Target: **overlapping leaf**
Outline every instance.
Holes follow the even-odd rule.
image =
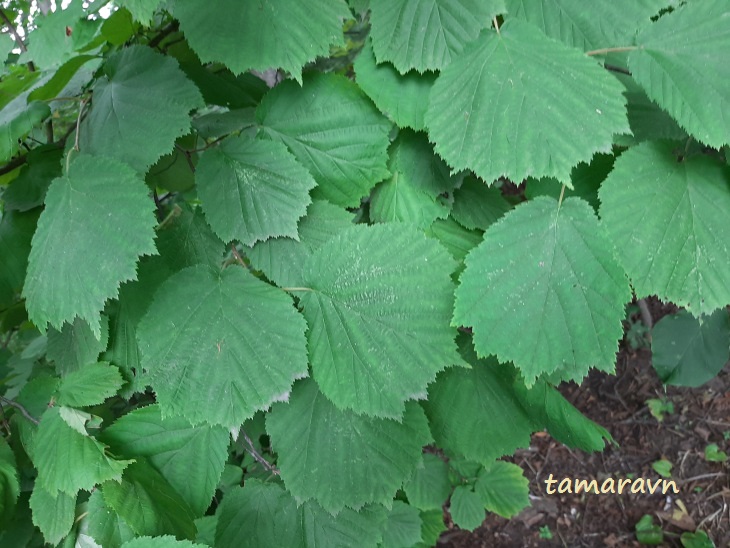
[[[463,49],[465,45],[477,37],[481,29],[489,25],[494,16],[505,11],[504,0],[370,0],[373,49],[379,62],[390,61],[402,74],[413,68],[420,72],[445,68]]]
[[[190,127],[189,111],[202,105],[203,101],[199,91],[180,69],[176,61],[143,46],[133,46],[120,50],[110,56],[104,66],[105,76],[98,80],[94,88],[92,109],[80,129],[80,148],[84,152],[109,156],[123,161],[143,174],[158,158],[172,150],[176,138],[186,134]]]
[[[37,482],[33,489],[29,502],[32,513],[33,522],[42,532],[46,543],[56,546],[70,531],[74,522],[77,494],[56,493],[55,496],[50,493]]]
[[[422,542],[422,535],[421,531],[422,525],[420,514],[417,508],[398,500],[394,500],[388,514],[383,533],[382,548],[403,548],[417,546]]]
[[[449,175],[448,168],[434,153],[424,134],[402,131],[391,148],[391,155],[388,167],[392,177],[377,186],[372,193],[369,212],[372,222],[410,222],[421,228],[425,228],[431,225],[435,219],[447,217],[450,207],[439,195],[452,189],[457,180]]]
[[[306,216],[301,219],[298,226],[299,241],[289,238],[275,238],[262,242],[257,242],[246,254],[255,268],[264,272],[268,278],[282,287],[295,287],[303,285],[302,270],[307,260],[315,250],[328,240],[353,224],[353,215],[344,209],[322,200],[316,200],[308,207]]]
[[[357,509],[369,503],[388,504],[404,480],[409,477],[420,462],[422,446],[430,442],[431,438],[426,418],[419,406],[412,402],[406,405],[406,410],[401,422],[358,415],[351,411],[338,410],[318,389],[313,380],[305,380],[296,385],[287,403],[278,403],[273,406],[266,423],[273,447],[279,455],[278,464],[287,489],[300,501],[314,499],[329,513],[338,513],[346,507]]]
[[[61,159],[64,153],[61,149],[54,146],[41,146],[29,152],[27,158],[27,165],[3,192],[2,198],[5,204],[5,211],[17,210],[26,211],[43,204],[46,192],[51,180],[61,175]]]
[[[427,73],[421,74],[410,72],[402,75],[389,63],[377,64],[372,49],[371,41],[367,41],[354,64],[354,68],[358,85],[373,101],[380,110],[400,127],[407,127],[417,130],[425,130],[425,114],[430,91],[436,78],[436,73]]]
[[[272,237],[285,236],[297,238],[297,222],[305,214],[307,206],[311,201],[308,193],[316,184],[309,173],[292,155],[282,143],[257,140],[242,136],[225,140],[221,146],[207,150],[201,157],[196,172],[196,181],[206,218],[219,237],[226,242],[236,239],[249,246]]]
[[[451,497],[449,510],[453,521],[460,529],[472,530],[476,529],[484,520],[485,516],[484,505],[480,497],[470,486],[462,485],[457,485]]]
[[[144,24],[149,24],[155,11],[161,2],[161,0],[121,0],[119,3],[120,6],[127,8],[136,20]]]
[[[239,425],[258,410],[269,408],[272,402],[286,398],[294,380],[307,375],[307,357],[304,334],[306,325],[294,308],[289,296],[257,279],[239,267],[229,268],[220,273],[205,266],[194,266],[183,270],[169,278],[157,291],[154,301],[139,325],[137,333],[142,357],[142,366],[150,373],[150,383],[155,391],[163,416],[182,415],[195,424],[205,422],[232,427]]]
[[[580,0],[506,0],[507,10],[511,16],[528,21],[541,29],[546,35],[559,40],[567,44],[587,51],[602,48],[629,46],[633,44],[636,31],[651,24],[651,17],[655,16],[662,9],[673,3],[671,0],[636,0],[629,2],[597,2],[591,5],[591,9],[586,9],[586,3]]]
[[[454,191],[454,200],[451,210],[452,217],[464,227],[470,230],[478,229],[485,230],[511,209],[510,203],[506,201],[499,189],[489,187],[481,181],[472,177],[467,177],[462,185]]]
[[[127,460],[115,460],[106,455],[104,446],[93,438],[69,425],[63,417],[63,407],[54,407],[47,410],[42,417],[35,439],[34,445],[37,449],[32,454],[33,461],[38,471],[38,481],[52,496],[60,492],[74,494],[81,490],[91,490],[95,485],[108,480],[120,481],[123,470],[132,462]]]
[[[85,365],[95,363],[101,352],[105,351],[108,341],[108,322],[106,316],[101,316],[101,337],[97,338],[86,321],[77,318],[71,323],[64,323],[60,331],[53,328],[49,329],[48,336],[47,359],[54,363],[57,374],[64,376],[78,370]]]
[[[427,452],[423,457],[424,467],[416,470],[413,475],[403,487],[408,499],[409,504],[421,510],[432,510],[441,509],[451,490],[448,474],[448,465],[437,455]]]
[[[182,497],[196,516],[202,515],[209,506],[222,472],[226,460],[229,435],[224,427],[203,425],[194,427],[181,417],[163,418],[158,405],[151,405],[133,411],[122,417],[104,431],[102,438],[116,453],[129,457],[145,457]],[[199,459],[205,453],[206,459]]]
[[[355,84],[340,76],[332,74],[319,74],[306,77],[302,88],[293,82],[283,82],[267,95],[256,112],[263,136],[283,142],[300,162],[309,169],[318,185],[317,194],[338,205],[355,207],[373,186],[389,174],[386,169],[389,123]]]
[[[629,67],[635,80],[644,88],[648,96],[668,112],[685,129],[700,142],[718,148],[730,142],[730,66],[721,53],[730,47],[730,6],[724,2],[690,2],[667,14],[638,34],[637,41],[639,48],[629,54]]]
[[[57,394],[58,404],[76,407],[83,407],[101,404],[108,398],[114,395],[121,387],[124,381],[117,368],[105,362],[87,364],[65,376],[60,382]]]
[[[135,536],[134,532],[119,515],[105,503],[101,489],[96,489],[91,495],[87,503],[87,515],[85,519],[87,533],[101,546],[111,548],[119,548],[126,541],[131,540]]]
[[[136,263],[139,256],[156,252],[153,240],[156,221],[153,213],[154,205],[149,198],[144,184],[129,167],[115,160],[82,154],[71,165],[68,176],[55,179],[48,191],[45,208],[38,222],[38,228],[33,237],[26,281],[23,292],[30,319],[43,328],[49,323],[59,329],[65,321],[72,322],[76,316],[86,321],[96,335],[100,336],[99,314],[108,298],[117,297],[119,283],[136,278]]]
[[[509,518],[516,515],[529,504],[529,483],[522,470],[518,465],[512,463],[496,461],[481,471],[475,485],[475,491],[479,496],[487,509],[505,518]]]
[[[571,168],[581,161],[588,161],[597,151],[610,151],[614,133],[629,133],[622,86],[593,60],[587,58],[575,49],[545,37],[536,27],[518,20],[509,20],[498,32],[486,31],[440,74],[433,88],[425,121],[436,150],[450,166],[458,170],[469,168],[489,184],[501,176],[517,182],[529,177],[551,176],[569,185]]]
[[[30,89],[7,103],[0,111],[0,162],[5,162],[9,160],[18,152],[20,144],[19,139],[23,138],[38,124],[48,117],[50,113],[49,107],[45,102],[37,101],[27,102]],[[12,98],[12,93],[7,95]],[[41,84],[37,81],[36,85]]]
[[[14,511],[20,491],[20,483],[14,453],[4,437],[0,439],[0,517],[0,525],[5,525],[5,523],[12,515]]]
[[[211,10],[205,0],[188,0],[174,3],[173,11],[188,41],[203,62],[219,61],[223,63],[237,75],[250,69],[262,71],[272,68],[281,68],[290,73],[301,82],[301,73],[303,65],[319,56],[327,56],[330,45],[344,45],[341,27],[343,19],[350,18],[348,6],[343,0],[313,0],[303,3],[297,0],[269,0],[263,3],[241,3],[236,0],[226,0],[216,5],[216,9]]]
[[[529,386],[541,373],[554,373],[564,379],[581,379],[591,366],[611,371],[614,367],[618,341],[623,331],[624,304],[632,297],[625,274],[612,255],[609,242],[589,205],[578,198],[567,198],[560,206],[551,198],[539,197],[514,209],[486,231],[483,242],[469,254],[456,296],[454,324],[473,326],[475,348],[480,356],[495,354],[501,362],[513,362],[522,372]]]
[[[6,211],[0,219],[0,254],[2,261],[0,265],[0,308],[8,307],[16,300],[16,296],[22,288],[26,273],[33,235],[35,231],[39,212],[35,211],[23,213],[11,211]]]
[[[279,485],[250,479],[243,488],[237,487],[227,493],[219,512],[219,519],[216,534],[216,545],[225,546],[245,545],[254,548],[267,548],[273,546],[285,546],[293,548],[315,548],[321,546],[343,546],[376,547],[380,541],[386,516],[384,508],[376,506],[366,507],[358,511],[345,509],[333,516],[312,500],[298,505],[294,497]]]
[[[670,143],[644,143],[629,150],[616,161],[613,171],[603,184],[599,193],[603,223],[615,246],[617,254],[632,281],[637,297],[656,294],[663,300],[669,300],[685,307],[696,316],[709,313],[730,303],[730,243],[730,226],[726,221],[730,216],[730,169],[705,155],[687,158],[679,163]]]
[[[171,219],[158,231],[157,244],[161,255],[172,271],[178,271],[186,267],[201,264],[217,268],[221,266],[225,250],[225,244],[219,239],[205,220],[200,208],[192,209],[184,203],[177,214]]]
[[[308,336],[309,357],[314,377],[324,394],[339,408],[382,417],[401,417],[404,401],[425,396],[426,387],[440,370],[460,362],[454,341],[454,333],[447,323],[451,312],[453,287],[450,277],[454,265],[447,253],[438,243],[405,224],[367,226],[353,226],[325,243],[308,258],[303,271],[304,291],[297,292],[309,327]]]

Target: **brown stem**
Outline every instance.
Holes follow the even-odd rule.
[[[586,55],[590,56],[606,54],[606,53],[619,52],[632,51],[638,49],[638,46],[626,46],[624,47],[618,47],[604,48],[593,50],[586,52]]]
[[[240,432],[244,438],[248,446],[243,449],[250,454],[253,458],[267,470],[273,474],[279,476],[280,474],[279,470],[265,459],[263,456],[261,456],[255,448],[251,440],[243,429],[241,429]]]
[[[0,395],[0,401],[1,401],[17,410],[28,420],[37,426],[40,422],[35,418],[20,404],[14,401],[4,397]]]

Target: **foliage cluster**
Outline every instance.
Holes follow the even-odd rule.
[[[72,2],[64,9],[34,11],[35,1],[3,2],[4,34],[0,35],[0,372],[3,413],[0,446],[0,546],[234,546],[430,546],[444,528],[442,507],[447,500],[455,524],[474,529],[489,511],[511,517],[528,504],[527,481],[518,466],[498,459],[528,445],[532,432],[543,430],[572,447],[600,451],[611,435],[572,407],[555,388],[563,380],[581,381],[591,367],[612,372],[627,304],[653,294],[683,310],[654,327],[656,368],[665,382],[699,385],[713,377],[728,359],[730,286],[730,63],[730,7],[725,0],[534,0],[218,0],[132,0]]]

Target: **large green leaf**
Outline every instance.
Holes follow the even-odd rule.
[[[450,276],[454,262],[438,243],[404,223],[372,226],[352,226],[324,244],[309,257],[303,269],[304,291],[297,291],[309,327],[308,338],[309,357],[314,377],[324,394],[339,408],[382,417],[401,417],[404,401],[425,396],[426,385],[433,380],[438,371],[460,362],[449,321],[452,308],[453,285]]]
[[[76,503],[76,494],[56,493],[55,496],[50,493],[40,484],[36,483],[33,489],[29,502],[32,513],[33,522],[42,532],[46,543],[56,545],[70,532],[74,522]]]
[[[529,505],[529,480],[524,477],[522,469],[516,464],[500,461],[496,461],[481,471],[475,485],[475,491],[482,501],[483,507],[505,518],[510,518],[516,515],[523,509]]]
[[[358,415],[351,411],[338,410],[318,389],[313,380],[306,380],[297,384],[287,403],[275,403],[267,418],[266,425],[274,448],[278,454],[278,465],[287,489],[300,501],[315,499],[327,512],[336,513],[347,507],[357,509],[368,503],[389,504],[395,493],[420,463],[422,446],[431,441],[427,420],[419,406],[412,402],[406,405],[406,411],[401,422]]]
[[[87,515],[84,520],[87,533],[101,546],[105,548],[118,548],[126,541],[131,540],[135,536],[134,532],[119,515],[115,512],[105,503],[101,489],[96,489],[91,495],[87,503]]]
[[[88,364],[96,363],[101,352],[105,351],[108,341],[108,322],[106,316],[101,316],[101,337],[97,339],[88,323],[80,318],[75,318],[72,324],[64,323],[60,331],[54,328],[49,329],[48,335],[47,360],[54,362],[57,375],[64,376],[78,370]]]
[[[437,455],[427,452],[423,457],[424,467],[415,470],[413,476],[402,486],[408,498],[409,504],[423,511],[441,509],[451,490],[448,473],[448,465]]]
[[[132,46],[121,50],[111,55],[104,65],[104,76],[98,79],[94,88],[92,109],[79,131],[81,151],[101,154],[122,160],[142,173],[164,154],[170,152],[177,138],[188,133],[190,126],[189,111],[204,104],[200,92],[181,70],[175,60],[142,46]]]
[[[196,181],[199,194],[207,220],[220,238],[227,242],[235,239],[246,245],[252,245],[257,241],[280,236],[297,237],[297,222],[305,213],[310,201],[309,192],[316,184],[309,172],[296,160],[283,144],[270,141],[253,140],[246,136],[228,138],[218,147],[210,149],[203,153],[196,170]]]
[[[72,322],[76,316],[87,321],[96,336],[100,336],[100,313],[106,300],[117,296],[119,283],[136,278],[136,263],[139,256],[156,252],[153,240],[155,223],[154,206],[144,184],[129,167],[113,159],[81,154],[71,165],[68,175],[54,180],[47,193],[46,206],[38,222],[38,228],[33,237],[25,286],[23,292],[30,319],[42,328],[48,323],[57,328],[61,327],[64,321]]]
[[[87,364],[65,376],[60,382],[57,394],[57,400],[60,405],[79,407],[98,405],[102,403],[108,398],[116,394],[123,384],[123,378],[117,368],[105,362]]]
[[[306,324],[293,307],[291,297],[255,278],[247,271],[234,265],[220,273],[202,265],[185,269],[169,278],[156,292],[154,301],[139,325],[137,334],[142,356],[142,366],[150,373],[150,384],[154,388],[163,416],[182,415],[195,424],[206,422],[232,427],[238,426],[258,410],[267,409],[273,402],[286,398],[294,380],[307,375],[307,356],[304,335]]]
[[[614,134],[629,132],[622,86],[593,60],[586,57],[575,49],[546,37],[535,27],[519,20],[510,20],[498,31],[484,31],[478,40],[441,73],[433,88],[426,123],[436,151],[456,170],[469,168],[488,183],[502,176],[518,183],[528,176],[551,176],[569,185],[571,168],[581,161],[589,161],[595,152],[610,151]]]
[[[383,533],[382,548],[410,548],[419,544],[422,540],[421,528],[422,524],[420,514],[417,508],[396,499],[392,504]]]
[[[727,311],[718,310],[708,317],[695,318],[685,311],[681,311],[677,314],[663,317],[654,327],[652,333],[652,364],[658,375],[665,384],[694,387],[700,386],[717,375],[730,358],[730,324]]]
[[[402,74],[413,68],[420,72],[445,68],[463,50],[465,45],[477,37],[481,29],[489,25],[494,16],[505,11],[504,0],[370,0],[373,49],[379,62],[390,61]]]
[[[401,128],[407,127],[417,130],[425,130],[425,114],[430,91],[436,78],[436,73],[420,74],[413,72],[402,75],[389,63],[376,64],[371,42],[367,41],[354,64],[354,68],[358,85],[373,101],[378,108]]]
[[[172,534],[178,537],[191,539],[195,537],[194,515],[179,495],[161,475],[146,461],[140,460],[130,465],[125,471],[121,482],[110,481],[103,484],[101,488],[105,503],[126,522],[137,535],[156,535]]]
[[[104,431],[102,438],[116,453],[129,457],[146,457],[149,461],[184,499],[196,516],[202,516],[209,506],[225,464],[229,439],[227,430],[218,426],[201,425],[194,427],[181,417],[163,418],[158,404],[137,409],[120,418]],[[206,459],[200,459],[201,455],[206,455]]]
[[[389,175],[386,169],[389,123],[355,84],[340,76],[332,74],[318,74],[306,77],[302,88],[293,82],[284,82],[272,90],[264,99],[257,111],[257,120],[264,136],[283,142],[301,163],[309,169],[318,185],[317,192],[333,203],[344,206],[356,206],[377,182]]]
[[[542,373],[554,373],[562,379],[581,379],[591,366],[610,371],[614,368],[617,343],[623,331],[624,304],[632,298],[625,274],[612,255],[610,244],[591,207],[579,198],[568,198],[560,205],[553,198],[539,197],[517,207],[488,229],[481,244],[470,252],[456,297],[454,323],[473,327],[475,348],[480,356],[495,354],[502,363],[512,361],[520,369],[529,385]]]
[[[604,182],[599,192],[602,220],[639,298],[655,294],[660,298],[684,306],[696,316],[709,313],[730,303],[730,250],[730,175],[728,167],[704,155],[690,156],[679,163],[670,143],[647,142],[632,148],[618,158],[612,172]]]
[[[0,440],[0,526],[5,526],[7,521],[13,516],[16,504],[20,491],[20,483],[14,453],[3,436]]]
[[[38,13],[34,19],[37,28],[30,34],[28,48],[28,55],[39,69],[47,69],[60,64],[69,59],[73,54],[75,47],[75,38],[73,31],[79,25],[84,14],[83,4],[79,2],[69,2],[65,9],[57,9],[42,15]]]
[[[80,489],[90,490],[97,484],[110,480],[119,481],[123,471],[132,461],[110,459],[106,454],[104,446],[93,438],[69,425],[64,417],[64,410],[69,408],[53,407],[45,412],[40,422],[35,439],[32,457],[38,472],[38,481],[52,496],[60,492],[75,495]]]
[[[305,3],[295,0],[269,0],[263,3],[242,3],[235,0],[223,0],[212,10],[206,0],[175,1],[173,11],[188,41],[203,62],[220,61],[237,74],[253,69],[263,71],[273,67],[285,69],[301,83],[301,73],[303,65],[319,56],[327,56],[330,45],[344,45],[341,27],[343,20],[350,17],[348,6],[343,0],[310,0]]]
[[[265,483],[255,479],[249,479],[243,488],[237,487],[227,493],[218,513],[219,519],[216,534],[216,546],[247,546],[253,548],[266,548],[283,545],[289,548],[316,548],[322,546],[341,546],[376,547],[380,540],[385,519],[384,509],[378,506],[366,507],[358,511],[344,509],[334,517],[314,501],[307,501],[298,506],[294,497],[277,484]]]
[[[0,255],[3,259],[0,263],[0,308],[9,307],[16,300],[16,296],[22,289],[26,273],[33,235],[35,231],[39,213],[37,210],[23,213],[12,211],[6,211],[0,219]]]
[[[247,255],[254,267],[264,272],[268,278],[282,287],[294,287],[303,285],[302,270],[307,260],[315,250],[328,240],[353,224],[354,215],[343,208],[331,204],[322,200],[314,200],[308,208],[306,216],[301,219],[298,227],[299,241],[289,238],[275,238],[262,242],[257,242],[252,249],[247,250]]]
[[[462,485],[457,485],[451,497],[449,511],[453,521],[460,529],[473,530],[480,526],[485,518],[484,504],[480,496],[474,492],[470,486]]]
[[[730,143],[730,118],[727,114],[730,109],[730,66],[722,52],[730,49],[730,6],[725,2],[688,2],[639,32],[637,39],[638,49],[630,53],[628,61],[633,77],[646,91],[648,96],[676,119],[678,123],[700,142],[717,148]]]
[[[633,44],[637,30],[650,24],[651,18],[664,8],[671,4],[673,0],[633,0],[626,2],[595,2],[587,5],[583,0],[506,0],[507,10],[511,16],[528,21],[538,27],[548,36],[585,51],[603,48],[629,46]]]
[[[504,367],[493,359],[477,360],[471,348],[463,349],[471,343],[467,338],[461,349],[471,368],[452,368],[440,374],[435,383],[429,385],[429,398],[423,404],[429,419],[437,445],[446,450],[465,457],[472,461],[486,464],[521,447],[528,447],[533,429],[533,424],[513,392],[510,380]]]
[[[445,218],[449,212],[449,206],[439,195],[452,189],[456,182],[455,178],[450,177],[447,167],[441,159],[434,154],[431,146],[424,134],[406,130],[401,132],[391,148],[391,154],[388,167],[391,173],[391,177],[377,186],[372,193],[369,212],[371,220],[375,222],[409,222],[426,229],[436,218]]]

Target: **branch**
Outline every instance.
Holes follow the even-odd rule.
[[[591,56],[597,55],[601,55],[614,52],[621,52],[632,51],[640,48],[637,46],[626,46],[624,47],[618,47],[604,48],[593,50],[586,52],[586,55]]]
[[[609,71],[615,72],[623,74],[630,76],[632,76],[632,73],[628,70],[624,68],[613,65],[606,63],[604,63],[604,68]]]
[[[0,16],[12,34],[17,46],[23,53],[27,53],[27,48],[24,43],[15,26],[12,22],[8,17],[4,10],[0,9]],[[28,67],[31,72],[33,72],[36,70],[33,61],[28,61]]]
[[[0,168],[0,176],[4,175],[23,165],[27,162],[27,154],[24,154],[13,159]]]
[[[39,421],[35,418],[20,404],[12,400],[6,398],[0,395],[0,401],[1,401],[19,411],[23,416],[25,418],[35,425],[39,425]]]
[[[267,470],[273,474],[279,476],[280,474],[279,470],[265,459],[263,456],[261,456],[255,448],[251,440],[243,429],[241,429],[240,432],[244,438],[249,447],[244,446],[244,450],[250,454],[253,458]]]

